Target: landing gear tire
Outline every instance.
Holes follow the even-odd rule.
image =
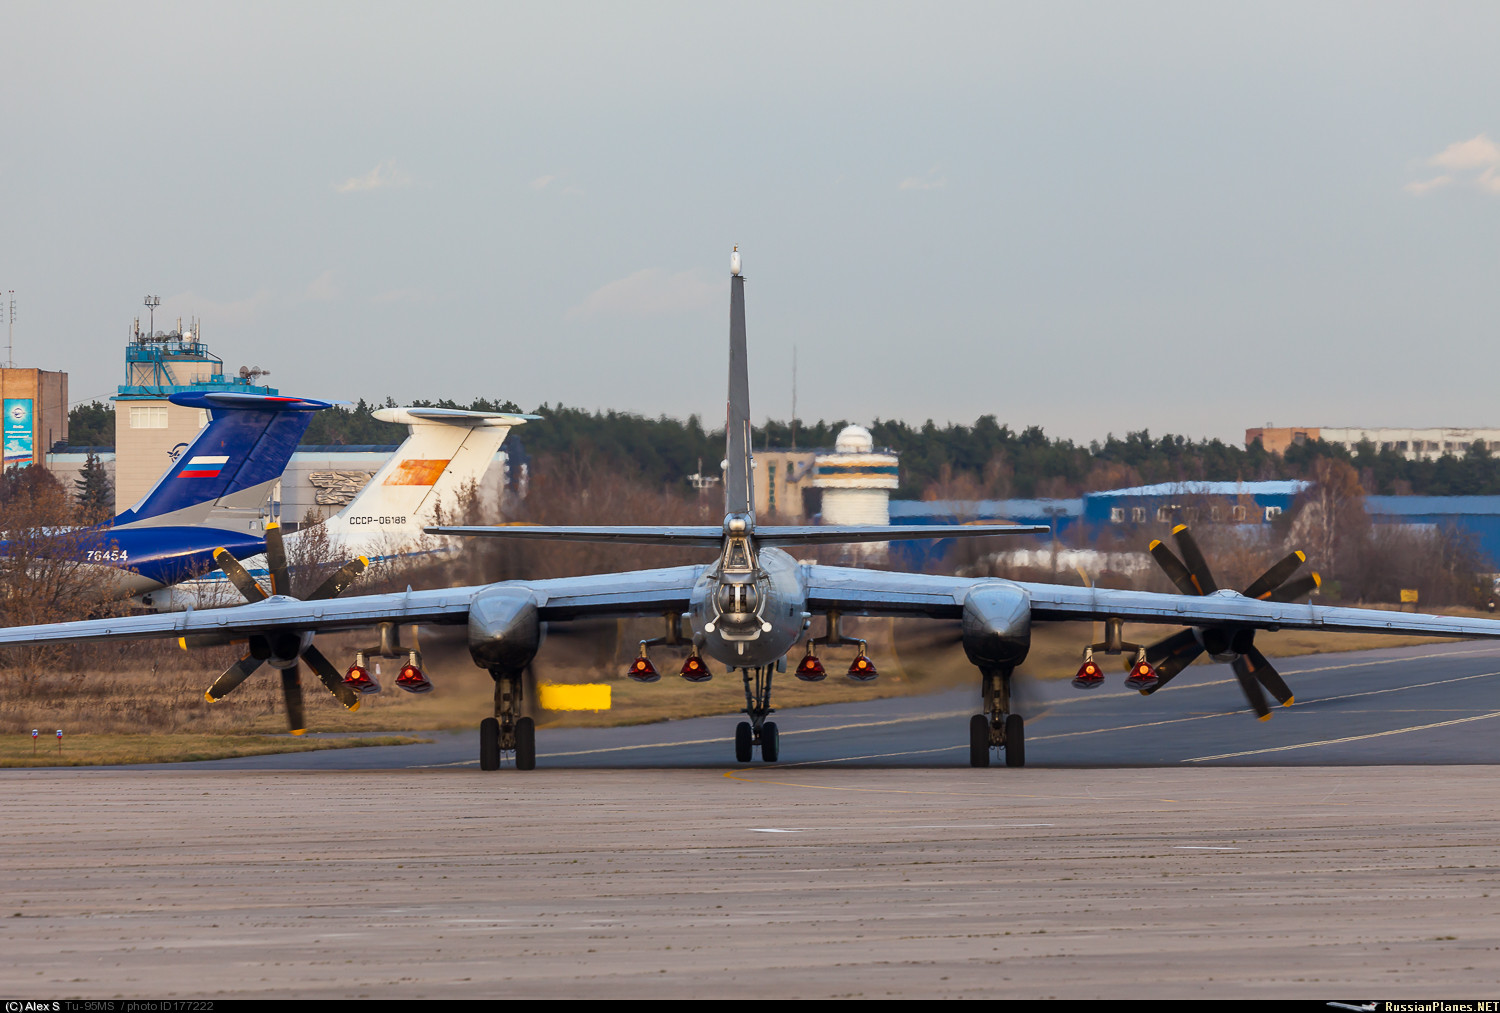
[[[491,771],[500,769],[500,730],[499,721],[494,717],[483,719],[480,726],[480,770]]]
[[[779,731],[777,725],[773,722],[767,722],[762,726],[761,737],[761,758],[763,762],[772,763],[777,762],[779,755]]]
[[[991,749],[989,720],[984,714],[976,714],[971,717],[969,729],[970,741],[970,766],[978,768],[990,766]]]
[[[737,725],[735,737],[735,751],[736,761],[740,763],[750,763],[753,756],[753,731],[749,722],[741,722]]]
[[[1025,767],[1024,732],[1024,724],[1022,716],[1015,714],[1010,714],[1006,719],[1004,724],[1005,740],[1004,746],[1005,754],[1005,764],[1009,767]]]
[[[527,717],[517,719],[515,728],[516,746],[515,752],[517,769],[525,771],[535,770],[536,764],[535,727],[533,718]]]

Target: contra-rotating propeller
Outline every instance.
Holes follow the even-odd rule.
[[[1293,704],[1294,695],[1274,667],[1254,645],[1254,629],[1224,625],[1183,630],[1146,648],[1146,659],[1155,669],[1157,683],[1140,691],[1145,695],[1153,694],[1206,651],[1214,660],[1229,661],[1251,708],[1262,721],[1271,716],[1264,692],[1269,691],[1284,707]],[[1181,554],[1181,559],[1159,539],[1151,543],[1148,550],[1183,595],[1209,595],[1219,592],[1203,554],[1185,524],[1176,526],[1172,533]],[[1296,550],[1272,566],[1242,592],[1247,598],[1289,603],[1309,595],[1321,584],[1317,573],[1293,576],[1307,558],[1304,553]]]
[[[282,630],[250,636],[246,655],[220,675],[206,692],[205,697],[210,703],[221,699],[267,662],[280,671],[289,729],[293,734],[301,734],[306,728],[299,662],[306,661],[322,683],[348,711],[359,707],[359,693],[343,682],[343,676],[312,643],[312,633]],[[266,528],[266,556],[271,582],[271,595],[291,597],[285,549],[279,524],[272,522]],[[250,604],[266,600],[269,596],[235,557],[223,547],[214,550],[214,561]],[[368,566],[368,559],[362,556],[346,563],[303,600],[314,601],[336,597],[348,588]]]

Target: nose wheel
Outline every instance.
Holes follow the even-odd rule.
[[[970,766],[975,767],[989,767],[994,749],[1004,750],[1004,759],[1006,767],[1023,767],[1025,763],[1024,736],[1024,720],[1019,714],[1009,713],[1011,669],[982,670],[984,708],[986,713],[972,715],[970,722]]]
[[[773,665],[760,668],[744,668],[742,674],[746,697],[745,713],[751,720],[738,723],[734,742],[736,761],[742,763],[752,762],[755,749],[759,748],[762,761],[770,763],[779,760],[779,729],[775,722],[766,719],[775,711],[770,705]]]

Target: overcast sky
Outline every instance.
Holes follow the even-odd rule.
[[[1500,6],[1417,4],[460,4],[75,4],[10,2],[1,21],[0,288],[17,291],[16,362],[69,372],[74,399],[108,395],[123,376],[123,345],[146,292],[162,296],[156,324],[193,314],[228,367],[263,365],[283,392],[334,399],[486,396],[723,421],[730,246],[744,253],[755,419],[790,415],[793,348],[798,349],[800,417],[969,421],[982,414],[1083,440],[1142,428],[1240,440],[1247,425],[1500,425]]]

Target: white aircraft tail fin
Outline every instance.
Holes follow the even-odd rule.
[[[383,421],[406,423],[410,429],[408,437],[356,497],[341,511],[325,523],[331,541],[345,553],[356,551],[374,557],[421,542],[424,528],[441,515],[453,516],[466,492],[481,481],[510,429],[539,416],[449,409],[404,407],[379,409],[372,414]]]

